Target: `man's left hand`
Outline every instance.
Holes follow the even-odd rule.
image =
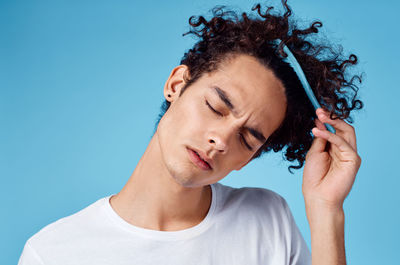
[[[361,159],[357,152],[356,137],[354,128],[341,119],[331,120],[328,112],[319,107],[316,112],[318,118],[315,121],[317,127],[312,129],[312,131],[315,137],[311,147],[307,154],[303,175],[303,180],[302,189],[305,201],[307,206],[321,208],[342,209],[343,203],[353,185],[358,170],[361,164]],[[336,134],[329,132],[323,123],[327,123],[331,125],[335,128]],[[330,145],[326,148],[328,141]]]

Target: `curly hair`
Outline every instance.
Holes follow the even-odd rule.
[[[253,17],[244,12],[240,15],[230,10],[224,10],[225,6],[217,6],[212,9],[213,17],[209,20],[202,16],[191,16],[188,21],[192,29],[182,35],[192,34],[200,39],[194,46],[185,53],[180,63],[188,66],[189,74],[185,87],[181,90],[181,94],[192,84],[204,74],[217,70],[222,62],[239,54],[251,55],[268,68],[280,79],[284,86],[287,99],[287,106],[285,118],[280,126],[266,141],[254,155],[252,159],[259,157],[263,153],[271,151],[277,152],[286,147],[283,153],[283,158],[291,162],[298,161],[297,165],[288,166],[289,173],[293,173],[291,169],[300,169],[304,164],[306,155],[313,141],[313,136],[311,130],[315,125],[315,111],[305,92],[296,74],[289,64],[284,62],[280,56],[286,57],[281,44],[277,47],[273,44],[273,40],[280,39],[292,52],[301,66],[313,91],[321,106],[329,111],[331,119],[342,119],[352,123],[350,111],[363,108],[363,103],[357,97],[358,87],[354,81],[362,82],[361,75],[349,75],[348,66],[357,64],[357,58],[353,53],[346,58],[342,53],[342,46],[336,51],[333,45],[327,44],[315,38],[318,28],[322,27],[322,22],[314,20],[308,28],[300,29],[296,22],[289,20],[292,12],[286,0],[281,0],[285,10],[283,15],[277,13],[271,14],[272,7],[268,7],[264,13],[259,3],[251,9],[258,12],[259,17]],[[156,126],[171,104],[166,99],[162,105]]]

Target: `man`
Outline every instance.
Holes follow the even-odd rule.
[[[298,84],[290,83],[295,73],[280,62],[267,42],[262,50],[270,53],[267,61],[260,53],[250,51],[254,45],[245,46],[240,42],[245,35],[251,37],[252,30],[239,33],[240,37],[228,38],[233,31],[223,31],[221,13],[208,22],[203,22],[208,31],[202,31],[202,41],[186,54],[182,63],[173,69],[164,86],[164,95],[167,107],[148,146],[127,183],[119,193],[99,200],[76,214],[63,218],[47,226],[28,240],[20,259],[19,265],[33,264],[265,264],[345,264],[343,202],[351,188],[361,161],[357,153],[356,141],[354,129],[342,119],[330,119],[329,112],[320,108],[316,111],[315,128],[311,129],[315,137],[310,148],[303,152],[307,153],[303,177],[303,191],[311,234],[311,254],[308,249],[283,198],[275,192],[260,188],[245,188],[237,189],[217,183],[233,170],[239,170],[270,147],[278,137],[297,130],[299,135],[309,133],[306,124],[301,128],[288,129],[294,112],[304,105],[310,108],[309,102],[294,103],[290,90],[303,91]],[[201,45],[214,47],[208,54],[215,54],[207,61],[196,58],[201,50],[207,56],[206,48]],[[336,134],[327,131],[323,123],[331,124],[336,130]],[[228,24],[234,20],[225,19],[226,27],[239,25]],[[221,49],[216,49],[213,42],[224,44]],[[191,21],[191,26],[196,27],[201,24]],[[279,19],[287,22],[285,15]],[[230,47],[230,41],[238,45]],[[296,158],[301,163],[302,155]],[[311,115],[306,119],[313,120]]]

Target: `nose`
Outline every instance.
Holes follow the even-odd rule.
[[[216,148],[219,152],[224,153],[226,152],[226,144],[218,140],[216,140],[212,138],[212,140],[210,137],[209,142],[210,144],[215,146],[215,150]]]
[[[228,141],[230,133],[226,130],[222,131],[222,130],[217,131],[219,132],[210,132],[208,136],[208,142],[214,149],[218,150],[218,152],[222,153],[226,153],[228,150]]]

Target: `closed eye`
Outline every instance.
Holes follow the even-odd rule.
[[[242,136],[244,135],[240,133],[240,136],[242,139],[247,148],[251,151],[254,150],[252,148],[247,142],[244,136]]]
[[[207,100],[206,99],[206,104],[212,111],[220,116],[223,116],[223,114],[217,111],[211,106]]]
[[[247,149],[251,151],[253,150],[252,148],[247,142],[245,138],[242,133],[239,133],[240,137],[244,144],[247,148]],[[223,114],[219,112],[212,107],[206,99],[206,104],[210,110],[211,110],[215,113],[220,116],[223,116]]]

